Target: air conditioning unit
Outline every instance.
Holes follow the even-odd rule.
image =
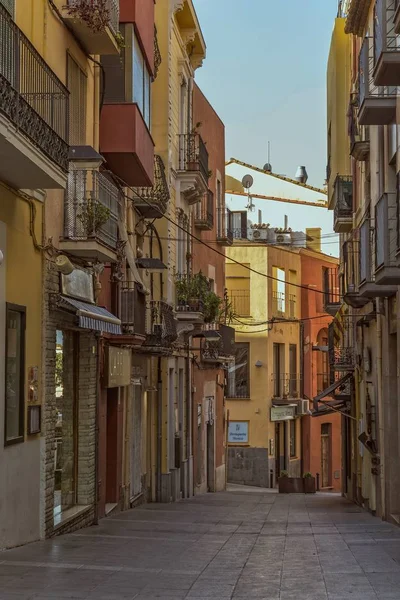
[[[305,415],[309,414],[309,401],[306,399],[302,399],[297,402],[297,415]]]
[[[249,239],[251,239],[254,241],[263,241],[267,240],[268,236],[268,230],[266,229],[252,229],[249,236]]]
[[[279,245],[284,245],[291,244],[291,242],[292,242],[290,233],[277,233],[276,236],[276,243]]]

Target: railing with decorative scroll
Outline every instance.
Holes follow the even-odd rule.
[[[168,207],[168,203],[170,199],[170,194],[163,159],[158,155],[154,155],[154,182],[152,187],[146,187],[134,188],[135,195],[133,201],[135,207],[145,216],[150,216],[150,218],[160,218],[165,215]]]
[[[0,111],[49,158],[65,171],[68,171],[68,131],[69,93],[67,89],[36,50],[32,44],[17,26],[4,6],[0,2]]]
[[[397,91],[397,87],[379,86],[375,85],[374,80],[374,68],[375,64],[374,49],[374,37],[366,37],[363,42],[359,56],[359,75],[358,79],[359,83],[359,106],[361,106],[367,98],[371,97],[388,98],[392,98],[396,97]]]
[[[172,344],[177,340],[177,331],[173,308],[171,305],[163,301],[150,301],[147,309],[146,328],[147,337],[144,346],[149,348],[160,349],[172,352]]]
[[[158,40],[157,30],[155,26],[154,28],[154,78],[156,78],[158,74],[158,72],[162,62],[162,58]]]
[[[209,169],[208,164],[209,158],[207,149],[201,137],[198,133],[191,133],[187,134],[179,134],[179,171],[200,172],[206,182],[209,180]]]
[[[214,195],[212,191],[208,190],[204,195],[201,202],[196,204],[194,211],[194,220],[195,226],[200,229],[211,230],[214,224]]]
[[[120,13],[119,0],[67,0],[67,6],[73,15],[79,16],[80,12],[84,16],[87,10],[95,16],[90,18],[90,22],[94,22],[95,28],[99,28],[104,22],[104,27],[109,26],[115,35],[119,30],[119,17]]]
[[[120,310],[119,314],[123,333],[130,335],[146,335],[146,296],[139,291],[137,283],[130,281],[122,281],[120,284],[119,296],[120,300]]]
[[[346,370],[351,370],[355,367],[354,360],[355,360],[354,353],[354,349],[351,347],[334,346],[329,348],[329,360],[331,368],[335,371]]]
[[[217,241],[231,245],[233,242],[232,214],[230,210],[226,208],[222,207],[217,207],[216,211],[217,225]]]
[[[65,240],[81,241],[95,240],[111,248],[116,250],[118,239],[118,219],[121,208],[121,193],[111,180],[98,171],[78,169],[69,171],[64,203],[64,236]]]
[[[235,352],[235,329],[223,324],[207,324],[203,326],[206,332],[215,331],[219,333],[220,337],[219,341],[211,341],[205,337],[201,341],[200,355],[203,362],[208,363],[217,363],[226,361],[229,357],[233,357]]]
[[[334,189],[334,194],[335,198],[334,203],[334,221],[347,220],[352,220],[353,212],[353,184],[351,176],[346,176],[338,175],[335,180]]]

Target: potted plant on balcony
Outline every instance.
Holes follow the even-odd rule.
[[[316,493],[316,487],[315,476],[314,478],[312,474],[313,473],[307,472],[303,474],[304,486],[304,492],[307,494],[311,494]]]
[[[279,493],[304,493],[304,479],[301,477],[289,477],[288,471],[282,470],[278,479],[278,483]]]
[[[81,206],[77,215],[77,219],[81,222],[84,232],[87,237],[94,237],[98,231],[110,218],[110,209],[96,200],[89,200]]]
[[[90,30],[94,33],[99,33],[109,26],[111,17],[110,13],[108,0],[96,0],[96,2],[89,2],[86,0],[74,0],[63,6],[69,16],[83,21]]]

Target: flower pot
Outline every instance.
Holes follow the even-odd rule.
[[[304,480],[304,492],[307,494],[312,494],[316,493],[316,482],[314,477],[305,477]]]
[[[278,480],[279,493],[304,493],[304,479],[300,477],[280,477]]]

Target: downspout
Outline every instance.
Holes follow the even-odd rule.
[[[383,386],[382,367],[382,316],[380,312],[379,298],[376,298],[377,328],[376,327],[377,344],[377,387],[376,402],[378,410],[378,433],[377,437],[380,460],[379,476],[380,482],[380,498],[381,502],[382,518],[385,519],[386,515],[385,486],[385,475],[384,452],[384,441],[383,412],[382,408],[383,398],[382,384]]]

